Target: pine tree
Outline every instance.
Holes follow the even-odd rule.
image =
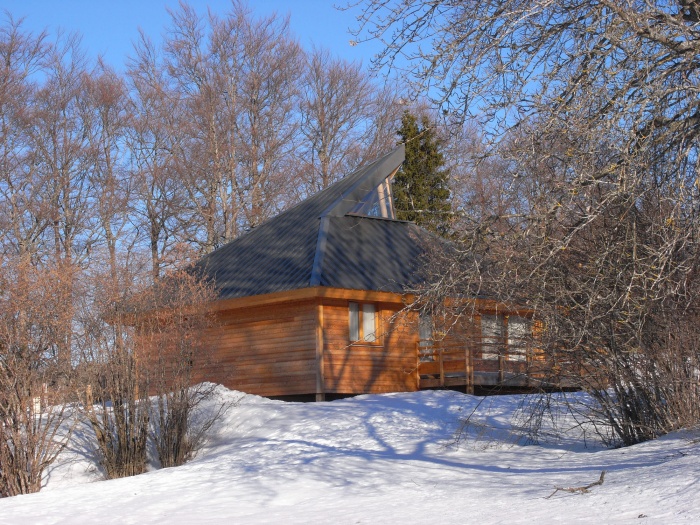
[[[444,236],[448,234],[450,229],[449,222],[451,208],[448,182],[449,170],[444,168],[445,162],[440,149],[442,144],[434,132],[434,128],[426,117],[422,117],[419,124],[417,117],[405,110],[397,135],[400,137],[399,143],[405,143],[405,161],[395,177],[393,188],[395,206],[398,219],[412,221],[421,226]]]

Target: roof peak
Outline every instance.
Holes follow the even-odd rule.
[[[366,166],[349,175],[345,179],[357,178],[321,213],[320,217],[331,216],[344,216],[358,206],[368,194],[374,190],[385,180],[393,176],[405,159],[405,144],[399,144],[395,149]],[[331,190],[339,183],[335,183],[327,188],[323,192]]]
[[[369,289],[400,289],[400,284],[413,279],[415,260],[421,249],[413,235],[418,227],[394,219],[390,207],[391,189],[388,181],[404,161],[405,153],[404,146],[400,145],[389,153],[347,175],[332,185],[259,225],[254,229],[209,254],[197,263],[214,281],[222,299],[270,293],[319,285],[351,288],[360,286]],[[357,221],[363,217],[384,218],[384,221]]]

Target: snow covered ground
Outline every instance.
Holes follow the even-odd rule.
[[[285,403],[218,389],[219,401],[240,401],[213,429],[211,437],[196,459],[183,467],[157,470],[136,477],[101,482],[84,437],[78,433],[47,478],[46,487],[38,494],[0,499],[0,523],[197,524],[201,523],[306,524],[411,523],[415,524],[482,523],[634,523],[647,524],[700,523],[700,431],[676,433],[658,440],[625,449],[606,449],[580,427],[570,428],[562,438],[551,437],[538,445],[529,444],[509,429],[523,396],[481,398],[443,391],[364,396],[326,403]],[[602,470],[607,471],[604,483],[585,494],[554,492],[554,487],[578,487],[597,481]],[[563,419],[557,423],[566,430],[571,420]],[[463,428],[462,421],[470,415],[470,424]],[[461,440],[454,441],[461,428]]]

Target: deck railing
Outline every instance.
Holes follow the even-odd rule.
[[[485,337],[471,339],[462,344],[447,343],[439,341],[420,341],[417,345],[417,365],[419,388],[437,388],[455,386],[465,386],[467,392],[473,392],[475,386],[489,387],[494,386],[517,388],[533,388],[541,386],[566,386],[557,384],[547,372],[547,366],[541,355],[535,351],[524,341],[520,342],[508,341],[503,338]]]

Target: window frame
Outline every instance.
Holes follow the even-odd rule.
[[[435,360],[434,349],[434,329],[432,316],[429,312],[419,311],[419,337],[418,341],[419,355],[419,360],[422,362],[430,362]]]
[[[528,348],[528,339],[532,334],[532,319],[524,315],[520,315],[516,313],[482,312],[480,316],[480,323],[482,360],[489,361],[495,361],[502,357],[508,361],[517,362],[527,361],[529,353]],[[484,335],[484,318],[495,320],[495,326],[492,334]],[[518,319],[517,324],[526,327],[525,331],[520,330],[517,336],[510,332],[511,318]]]
[[[348,322],[349,332],[348,336],[351,344],[357,345],[382,346],[381,337],[379,331],[379,309],[376,303],[355,301],[349,301],[348,306]],[[369,333],[365,333],[367,328],[365,317],[368,313],[369,308],[373,309],[373,320],[374,330]],[[354,339],[353,335],[358,335],[358,339]],[[352,317],[356,315],[355,324]],[[371,340],[366,338],[371,336]]]

